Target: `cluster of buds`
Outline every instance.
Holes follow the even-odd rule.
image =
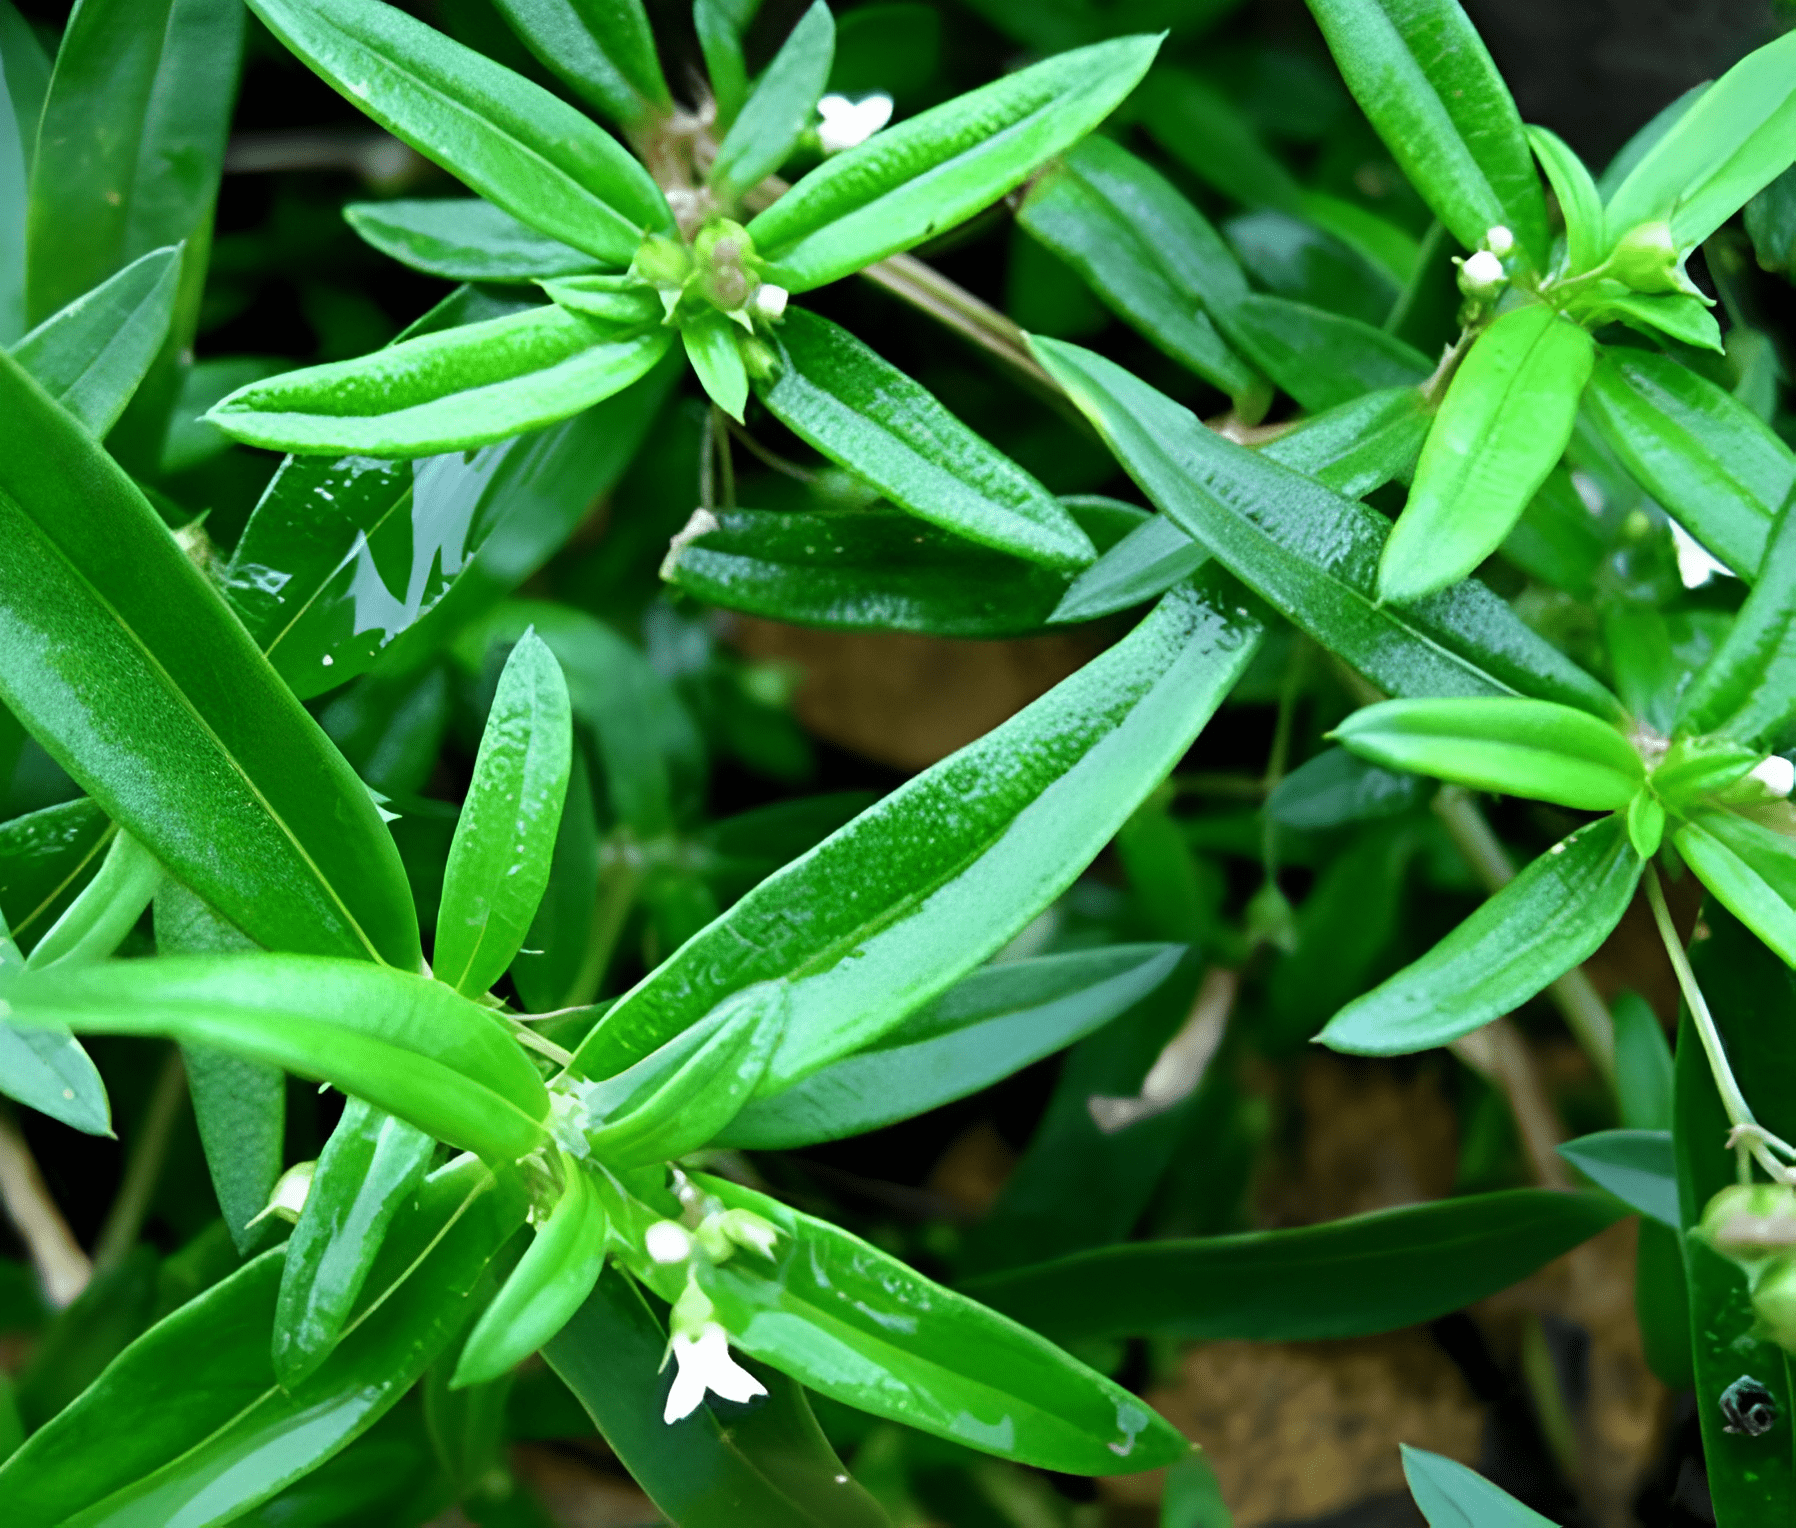
[[[772,322],[782,317],[790,294],[784,288],[761,280],[752,239],[741,224],[719,217],[705,224],[688,244],[667,235],[650,235],[639,248],[631,271],[658,291],[670,321],[683,301],[691,297],[708,304],[753,334],[755,321]]]
[[[1497,224],[1488,230],[1481,249],[1462,259],[1454,257],[1458,267],[1458,286],[1468,302],[1482,308],[1492,304],[1501,293],[1509,278],[1504,262],[1517,246],[1511,229]]]

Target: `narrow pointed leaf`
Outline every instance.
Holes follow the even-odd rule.
[[[1602,1131],[1575,1139],[1556,1148],[1561,1156],[1602,1188],[1615,1195],[1637,1211],[1674,1229],[1680,1227],[1675,1163],[1671,1132],[1667,1129],[1622,1129]]]
[[[772,1262],[743,1255],[710,1270],[706,1286],[736,1344],[834,1399],[1004,1458],[1069,1472],[1108,1474],[1153,1468],[1176,1460],[1190,1448],[1183,1436],[1139,1400],[1020,1325],[918,1275],[911,1268],[834,1226],[732,1183],[705,1178],[705,1186],[731,1207],[749,1208],[781,1231]]]
[[[708,312],[685,324],[681,331],[686,355],[708,396],[726,414],[741,424],[748,394],[748,378],[739,346],[737,326],[720,313]]]
[[[1699,297],[1679,293],[1649,295],[1631,294],[1612,298],[1584,317],[1584,322],[1593,328],[1608,322],[1622,322],[1656,343],[1662,335],[1685,345],[1724,355],[1726,350],[1717,318]]]
[[[508,1161],[532,1151],[543,1140],[548,1101],[537,1073],[496,1015],[455,994],[441,983],[363,962],[273,956],[173,957],[25,974],[9,995],[14,1017],[25,1023],[48,1021],[86,1032],[159,1035],[187,1043],[209,1043],[339,1087],[409,1121],[453,1145]]]
[[[97,872],[55,924],[44,933],[25,963],[28,970],[43,970],[53,965],[76,966],[111,956],[148,907],[162,877],[162,868],[147,850],[126,832],[115,833]]]
[[[741,37],[742,22],[734,13],[734,7],[722,0],[696,0],[693,9],[693,20],[705,66],[706,76],[716,103],[717,124],[726,131],[747,99],[749,84]]]
[[[10,926],[13,938],[25,949],[48,928],[102,861],[115,829],[91,798],[81,797],[0,823],[0,915]]]
[[[344,207],[345,220],[366,243],[415,270],[456,281],[527,282],[543,277],[579,274],[601,269],[594,256],[541,233],[489,201],[477,198],[438,199],[351,203]]]
[[[1418,388],[1399,387],[1372,391],[1305,420],[1259,449],[1261,455],[1307,476],[1349,499],[1360,499],[1394,479],[1408,477],[1432,424],[1432,416]]]
[[[559,422],[621,391],[649,371],[669,347],[673,335],[667,329],[619,329],[552,304],[521,313],[405,340],[359,359],[292,371],[237,389],[205,416],[234,439],[249,444],[304,453],[415,457],[480,446]]]
[[[274,35],[354,105],[479,194],[544,234],[586,252],[617,269],[628,265],[647,230],[672,231],[671,214],[646,170],[612,137],[571,106],[520,76],[378,0],[253,0],[252,8]]]
[[[0,697],[109,814],[169,870],[264,947],[381,958],[409,970],[419,959],[415,916],[398,854],[364,787],[264,660],[208,581],[190,562],[141,494],[71,417],[51,402],[8,358],[0,359],[0,528],[9,550],[0,563]],[[112,704],[120,693],[134,697],[129,710]]]
[[[1580,829],[1535,860],[1418,961],[1340,1011],[1317,1038],[1333,1049],[1355,1054],[1403,1054],[1442,1045],[1516,1008],[1593,953],[1620,920],[1630,902],[1643,865],[1629,842],[1623,818],[1614,814]]]
[[[1306,409],[1313,411],[1331,410],[1375,390],[1418,385],[1434,370],[1427,358],[1393,335],[1359,320],[1279,297],[1256,295],[1244,298],[1220,318],[1227,334],[1246,356]]]
[[[1273,207],[1292,214],[1300,212],[1305,193],[1283,161],[1267,147],[1251,119],[1225,92],[1195,72],[1168,64],[1155,69],[1141,88],[1138,106],[1145,127],[1166,153],[1229,199],[1249,207]]]
[[[661,69],[648,19],[639,0],[495,0],[500,11],[539,61],[586,103],[628,129],[642,126],[672,110],[672,101]]]
[[[609,1076],[694,1023],[730,993],[756,981],[783,978],[791,983],[792,1014],[762,1091],[771,1093],[872,1042],[979,964],[1070,883],[1185,750],[1234,683],[1257,646],[1260,624],[1217,587],[1200,579],[1197,589],[1172,592],[1130,635],[1011,720],[900,788],[791,865],[763,882],[619,1001],[577,1053],[576,1069],[590,1076]],[[952,837],[922,827],[945,820],[957,824]],[[811,910],[802,922],[791,917],[795,906]]]
[[[779,331],[783,367],[773,381],[756,385],[768,410],[809,445],[870,483],[897,504],[933,524],[991,548],[1052,567],[1077,567],[1095,559],[1089,536],[1040,483],[956,419],[926,391],[842,329],[808,313],[792,311]]]
[[[1770,828],[1734,813],[1714,811],[1697,814],[1671,835],[1679,855],[1713,895],[1787,963],[1796,966],[1796,843]]]
[[[1554,1528],[1550,1520],[1533,1511],[1463,1464],[1428,1451],[1401,1444],[1404,1472],[1413,1496],[1431,1528]]]
[[[9,346],[26,331],[26,235],[29,175],[42,99],[49,77],[49,64],[29,24],[7,0],[0,7],[0,346]]]
[[[571,770],[572,736],[568,689],[557,660],[540,638],[531,631],[513,649],[498,684],[446,865],[432,962],[437,978],[470,997],[484,993],[502,976],[521,947],[546,885]]]
[[[1152,600],[1198,571],[1210,558],[1210,552],[1171,517],[1160,515],[1145,520],[1070,583],[1049,618],[1056,623],[1090,620]]]
[[[0,1022],[0,1093],[86,1134],[111,1135],[110,1106],[104,1084],[90,1057],[66,1027],[33,1028]],[[24,968],[23,958],[0,920],[0,994],[7,990]]]
[[[1447,229],[1468,249],[1478,249],[1492,225],[1510,228],[1539,271],[1546,268],[1548,239],[1545,205],[1516,106],[1484,45],[1456,0],[1310,0],[1310,8],[1351,91],[1407,176]]]
[[[123,412],[164,344],[173,318],[180,276],[180,249],[168,248],[147,253],[106,281],[51,316],[11,347],[14,358],[57,403],[69,411],[96,437],[103,437]]]
[[[1567,246],[1566,275],[1577,275],[1596,268],[1607,254],[1603,199],[1583,160],[1560,138],[1547,128],[1529,125],[1526,130],[1528,141],[1548,178],[1559,203],[1566,230]]]
[[[1379,597],[1404,604],[1435,592],[1464,577],[1500,545],[1558,461],[1570,439],[1580,396],[1594,364],[1595,347],[1588,331],[1540,304],[1504,313],[1476,340],[1455,374],[1421,455],[1409,499],[1380,561]]]
[[[835,24],[825,0],[816,0],[799,21],[756,84],[721,142],[707,180],[728,205],[780,168],[797,143],[827,85],[834,56]]]
[[[821,164],[747,227],[758,252],[771,263],[767,278],[796,292],[822,285],[957,226],[1023,182],[1032,170],[1088,133],[1124,99],[1146,71],[1160,43],[1156,37],[1126,37],[1058,55],[926,111]]]
[[[1210,548],[1220,562],[1305,630],[1390,693],[1406,696],[1521,694],[1555,701],[1620,721],[1622,707],[1602,686],[1522,625],[1501,601],[1477,584],[1466,584],[1400,612],[1372,598],[1374,569],[1390,524],[1381,515],[1205,428],[1195,416],[1119,367],[1079,347],[1036,337],[1033,351],[1098,428],[1115,455],[1152,501]]]

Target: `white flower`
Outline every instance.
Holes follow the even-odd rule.
[[[1489,251],[1479,251],[1466,258],[1461,269],[1460,286],[1470,296],[1488,296],[1494,294],[1507,277],[1499,257]]]
[[[1488,229],[1484,243],[1485,249],[1498,257],[1507,255],[1515,248],[1515,237],[1510,229],[1502,225],[1495,225]]]
[[[854,102],[839,94],[825,95],[817,104],[822,120],[817,133],[824,155],[831,155],[859,145],[885,126],[892,116],[893,102],[889,95],[878,93]]]
[[[1796,764],[1781,756],[1771,755],[1762,761],[1750,773],[1750,778],[1756,780],[1772,795],[1779,798],[1787,798],[1796,784]]]
[[[690,1257],[693,1246],[692,1238],[685,1228],[673,1221],[663,1220],[650,1225],[644,1234],[645,1246],[649,1256],[657,1263],[667,1265],[682,1263]]]
[[[689,1415],[703,1403],[707,1391],[739,1404],[767,1394],[765,1387],[730,1356],[726,1329],[714,1320],[704,1324],[695,1338],[676,1332],[671,1343],[678,1369],[664,1408],[664,1423],[671,1424]]]

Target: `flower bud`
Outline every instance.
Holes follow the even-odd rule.
[[[1668,222],[1642,223],[1627,231],[1618,242],[1609,262],[1609,272],[1635,291],[1648,294],[1688,292],[1694,290],[1679,269],[1680,259]]]
[[[1735,1185],[1716,1193],[1707,1206],[1696,1232],[1718,1252],[1736,1262],[1750,1264],[1788,1252],[1796,1245],[1796,1189],[1780,1184]],[[1792,1330],[1796,1330],[1796,1304],[1791,1304]],[[1791,1284],[1791,1299],[1796,1302],[1796,1282]]]
[[[1514,250],[1516,241],[1513,232],[1505,225],[1494,225],[1487,232],[1484,242],[1484,249],[1499,257],[1506,257]]]
[[[675,1222],[664,1220],[650,1225],[644,1235],[645,1247],[651,1259],[659,1264],[668,1265],[685,1262],[693,1251],[693,1238],[687,1230]]]
[[[1763,1337],[1788,1351],[1796,1351],[1796,1258],[1786,1252],[1754,1275],[1751,1300]]]
[[[631,269],[638,275],[658,288],[677,288],[686,281],[692,270],[692,255],[688,248],[678,240],[668,236],[656,234],[645,239],[638,249]]]
[[[305,1161],[288,1168],[278,1178],[263,1210],[249,1221],[248,1225],[254,1225],[271,1216],[296,1225],[308,1197],[316,1166],[316,1161]]]
[[[1478,251],[1465,259],[1461,265],[1457,282],[1463,294],[1469,298],[1480,301],[1487,301],[1496,295],[1507,279],[1501,260],[1489,251]]]
[[[826,157],[857,146],[884,127],[890,119],[893,109],[892,96],[878,92],[855,102],[839,94],[824,95],[817,108],[821,121],[818,131],[818,142]]]
[[[1758,782],[1772,797],[1780,799],[1787,798],[1796,784],[1796,765],[1782,755],[1771,755],[1750,771],[1749,778]]]
[[[790,294],[787,289],[770,283],[765,283],[755,290],[752,305],[756,316],[771,322],[782,318],[787,306]]]
[[[747,302],[756,284],[746,264],[754,258],[754,246],[745,229],[739,224],[727,219],[717,219],[703,227],[694,240],[692,251],[697,269],[697,285],[701,294],[716,307],[725,311],[740,309]]]

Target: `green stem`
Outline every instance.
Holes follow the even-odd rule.
[[[130,1152],[123,1180],[97,1240],[94,1253],[95,1272],[103,1272],[118,1263],[136,1243],[160,1179],[179,1112],[186,1095],[186,1078],[179,1050],[171,1047],[155,1082],[137,1135]]]

